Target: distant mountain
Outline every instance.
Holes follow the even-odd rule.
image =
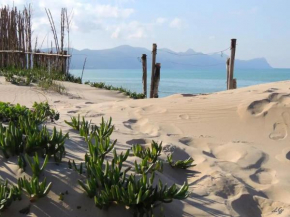
[[[87,56],[86,69],[141,69],[141,62],[140,58],[142,54],[146,54],[147,58],[148,70],[151,66],[151,51],[147,49],[138,47],[133,47],[126,45],[121,46],[110,49],[98,50],[93,50],[87,49],[81,50],[73,49],[72,54],[71,69],[82,69],[85,57]],[[198,53],[191,49],[189,49],[185,52],[175,52],[165,48],[157,50],[157,62],[161,63],[161,67],[165,69],[224,69],[227,56],[219,54],[207,55],[202,53]],[[246,60],[240,60],[236,59],[235,64],[235,69],[267,69],[272,68],[265,58],[256,58],[258,59]]]

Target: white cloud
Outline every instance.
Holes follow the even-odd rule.
[[[118,39],[128,39],[139,38],[143,38],[147,37],[147,36],[146,32],[151,31],[151,24],[143,24],[137,21],[133,21],[128,23],[123,23],[119,25],[110,27],[112,30],[113,28],[113,33],[111,34],[111,38]]]
[[[172,28],[176,28],[179,29],[183,27],[184,27],[184,25],[183,21],[179,18],[175,18],[170,22],[169,26]]]
[[[163,24],[168,20],[166,18],[160,17],[156,19],[156,23],[159,24]]]

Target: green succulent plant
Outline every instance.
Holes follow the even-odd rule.
[[[76,171],[80,174],[83,174],[83,164],[81,161],[80,166],[79,168],[78,168],[74,160],[73,159],[72,163],[71,163],[70,159],[68,162],[68,166],[70,169],[74,169]]]
[[[157,143],[153,140],[151,144],[151,149],[149,148],[142,148],[142,146],[138,144],[132,146],[133,155],[139,157],[143,159],[147,157],[147,160],[152,163],[155,163],[157,160],[158,156],[162,155],[161,154],[162,148],[162,142],[159,144]]]
[[[39,160],[37,152],[35,152],[35,157],[34,155],[32,160],[27,154],[25,154],[25,158],[28,163],[28,164],[32,170],[33,173],[33,177],[39,177],[41,173],[42,173],[48,162],[49,157],[48,156],[47,154],[42,165],[41,167],[39,161]]]
[[[5,158],[9,158],[9,156],[19,155],[22,151],[23,153],[23,144],[22,131],[18,128],[17,128],[13,122],[10,122],[8,127],[4,127],[1,122],[0,125],[0,149],[5,157]]]
[[[185,169],[196,166],[196,164],[192,164],[194,160],[192,159],[194,158],[189,157],[188,159],[184,160],[179,160],[175,162],[172,159],[172,154],[171,154],[167,156],[167,161],[170,165],[171,167]]]
[[[65,120],[65,123],[70,126],[74,129],[78,131],[80,130],[81,123],[80,120],[80,116],[79,114],[77,118],[75,117],[71,117],[71,122],[69,122]]]
[[[33,202],[40,198],[41,198],[47,195],[51,189],[52,183],[46,184],[46,179],[45,177],[42,183],[40,183],[38,177],[36,177],[32,178],[29,182],[25,177],[23,178],[18,179],[18,186],[19,186],[25,190],[28,194],[30,198],[30,201]]]
[[[181,200],[188,197],[188,184],[184,183],[184,185],[179,188],[174,184],[170,187],[164,186],[160,180],[158,186],[153,186],[154,176],[154,172],[149,179],[149,181],[145,174],[139,179],[132,175],[128,178],[125,185],[106,185],[105,188],[94,197],[95,205],[101,209],[108,208],[112,202],[115,202],[129,207],[134,210],[134,216],[142,216],[145,214],[152,213],[152,207],[158,202],[170,203],[173,199],[177,199]]]
[[[22,168],[22,171],[25,171],[27,164],[25,159],[21,153],[18,157],[18,165],[21,170]]]
[[[95,134],[100,138],[105,138],[110,137],[113,132],[114,128],[114,125],[112,125],[112,118],[109,119],[109,121],[104,121],[104,119],[102,116],[102,121],[99,126],[96,125],[92,126],[91,134]]]
[[[140,174],[146,174],[150,172],[151,173],[155,171],[163,172],[163,164],[161,160],[158,160],[154,163],[149,163],[148,161],[148,157],[144,157],[146,158],[142,159],[141,163],[138,164],[136,160],[134,164],[135,168],[135,173]]]
[[[8,186],[8,181],[6,180],[7,181],[0,180],[0,212],[11,205],[13,201],[18,200],[16,199],[21,200],[22,198],[21,196],[22,192],[21,188],[16,187],[18,186],[14,186],[12,187]]]

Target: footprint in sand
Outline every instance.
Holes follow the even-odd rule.
[[[276,181],[276,177],[275,179],[276,173],[276,171],[271,169],[261,168],[254,173],[255,174],[250,175],[250,178],[253,182],[264,185],[270,184],[274,184]]]
[[[78,112],[76,111],[68,111],[67,113],[71,114],[72,113],[73,114]]]
[[[277,140],[282,140],[286,138],[288,134],[288,129],[290,121],[290,116],[288,112],[283,112],[282,115],[283,123],[275,123],[273,126],[273,131],[269,136],[270,139]]]
[[[92,102],[85,102],[85,104],[95,104]]]
[[[184,114],[177,116],[181,119],[185,120],[189,120],[190,119],[189,115],[185,114]]]
[[[128,120],[124,122],[123,121],[123,125],[127,128],[132,130],[132,125],[136,124],[138,121],[137,119],[130,119]]]
[[[232,215],[235,216],[247,216],[258,217],[262,216],[262,211],[260,210],[259,205],[252,195],[248,194],[243,194],[238,198],[236,199],[231,202],[231,206],[236,213]]]
[[[269,136],[270,139],[275,140],[282,140],[286,138],[287,136],[287,126],[283,123],[275,123],[273,126],[273,131]]]
[[[142,139],[134,139],[126,141],[126,144],[133,145],[137,144],[141,145],[145,145],[146,144],[146,140]]]

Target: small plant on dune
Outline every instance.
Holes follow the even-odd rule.
[[[22,151],[23,153],[23,141],[22,134],[21,130],[17,128],[13,122],[10,122],[8,127],[4,127],[1,122],[0,125],[0,149],[3,153],[5,157],[5,158],[9,158],[9,156],[19,155]]]
[[[90,137],[86,137],[85,139],[88,145],[89,153],[90,153],[92,158],[104,158],[114,147],[117,141],[118,140],[116,140],[112,142],[111,141],[109,137],[103,138],[99,137],[95,134],[91,134]]]
[[[38,177],[36,177],[32,178],[29,182],[25,177],[23,178],[18,179],[18,186],[19,186],[25,190],[28,194],[30,198],[30,201],[33,202],[39,198],[41,198],[47,195],[49,192],[51,188],[52,184],[51,181],[47,186],[46,182],[46,178],[45,177],[42,183],[40,183]]]
[[[35,157],[34,155],[32,160],[27,154],[25,154],[25,158],[29,165],[32,170],[33,174],[33,178],[35,177],[39,177],[40,175],[43,171],[47,164],[48,160],[48,156],[47,154],[42,165],[41,167],[39,161],[39,160],[37,152],[35,152]]]
[[[5,184],[0,184],[0,211],[1,211],[10,206],[13,201],[13,190],[11,189],[7,186],[7,182],[3,183]]]
[[[27,117],[29,116],[38,122],[38,124],[39,124],[45,121],[48,117],[52,120],[58,120],[59,116],[59,114],[54,111],[54,110],[50,108],[47,102],[35,103],[34,104],[32,110],[31,110],[24,106],[18,105],[20,104],[13,105],[9,103],[0,102],[0,121],[2,122],[6,122],[11,121],[16,122],[18,121],[20,117]]]
[[[188,185],[184,184],[179,190],[175,184],[168,188],[166,184],[164,187],[160,180],[158,186],[153,186],[154,176],[154,172],[149,179],[149,181],[145,174],[139,179],[132,175],[127,179],[125,185],[106,185],[104,189],[99,192],[94,198],[95,202],[95,205],[101,209],[107,208],[114,202],[130,207],[134,212],[134,216],[138,216],[142,217],[145,213],[148,216],[153,216],[153,205],[157,202],[161,202],[170,203],[173,199],[177,199],[181,200],[188,197]]]
[[[55,112],[54,110],[50,108],[50,106],[47,102],[43,103],[44,102],[40,103],[34,102],[33,107],[33,113],[32,113],[34,117],[41,120],[42,123],[44,121],[49,117],[51,121],[58,120],[59,118],[59,113]]]
[[[155,171],[162,172],[163,170],[163,164],[161,160],[158,160],[154,163],[150,164],[148,161],[148,157],[146,157],[138,164],[136,160],[134,164],[135,168],[135,173],[138,174],[146,174],[150,172],[151,173]]]
[[[138,144],[133,146],[132,149],[134,156],[135,156],[139,157],[143,159],[147,157],[149,162],[154,163],[156,162],[157,158],[161,155],[162,147],[162,142],[159,144],[154,141],[152,141],[151,145],[151,149],[149,148],[142,148],[142,146]]]
[[[89,197],[94,198],[95,205],[101,209],[109,208],[112,203],[123,205],[130,208],[134,211],[134,216],[153,216],[153,208],[161,203],[170,203],[174,199],[182,200],[189,196],[188,190],[189,186],[185,183],[180,189],[175,184],[169,187],[160,181],[158,185],[154,184],[154,171],[162,171],[163,166],[162,161],[157,159],[160,156],[162,148],[162,143],[158,144],[153,141],[150,148],[144,150],[140,145],[134,148],[136,156],[144,158],[140,164],[135,163],[135,175],[127,173],[132,169],[124,163],[129,155],[130,150],[118,154],[115,148],[116,141],[110,142],[110,136],[112,133],[111,119],[108,123],[102,120],[101,126],[96,128],[96,132],[85,138],[88,145],[88,152],[85,157],[86,180],[77,180]],[[69,167],[73,168],[79,172],[79,168],[73,163],[69,162]],[[108,154],[112,151],[112,158],[108,159]],[[148,181],[148,173],[153,173]]]
[[[18,157],[18,165],[21,170],[22,168],[22,171],[25,171],[27,164],[25,159],[23,155],[21,153]]]
[[[80,116],[79,114],[77,118],[75,117],[71,117],[71,122],[69,122],[65,120],[65,123],[70,126],[74,129],[78,131],[80,130],[81,123],[80,120]]]
[[[21,195],[22,193],[21,188],[16,187],[18,186],[14,186],[12,187],[8,186],[8,181],[6,180],[7,181],[0,180],[0,212],[2,211],[11,205],[13,201],[18,200],[16,199],[21,200]]]
[[[195,164],[192,164],[194,160],[192,159],[194,158],[189,157],[188,159],[184,160],[179,160],[175,162],[172,159],[172,154],[171,154],[167,156],[167,161],[170,165],[171,167],[185,169],[196,166]]]
[[[53,155],[56,162],[61,162],[62,158],[65,154],[65,145],[64,147],[65,141],[68,137],[69,139],[69,135],[67,132],[64,136],[62,133],[62,131],[61,129],[58,133],[55,126],[54,126],[52,135],[49,138],[49,140],[47,146],[43,149],[45,149],[45,154],[51,156]]]
[[[101,82],[92,82],[88,81],[84,83],[87,84],[93,87],[109,90],[119,91],[123,93],[131,98],[136,99],[143,99],[147,97],[144,94],[140,93],[133,92],[129,90],[122,87],[115,87],[111,85],[106,85],[105,83]]]
[[[96,134],[97,137],[101,138],[105,138],[110,137],[114,129],[114,125],[112,125],[112,118],[109,119],[109,121],[105,122],[103,116],[102,118],[102,123],[101,121],[100,126],[94,125],[92,127],[91,134]]]
[[[68,166],[70,169],[74,169],[76,171],[80,174],[83,174],[83,164],[82,161],[79,168],[78,168],[74,160],[73,160],[71,164],[71,162],[69,159]]]
[[[79,132],[80,130],[80,135],[84,137],[88,135],[90,132],[91,125],[91,121],[87,122],[89,121],[86,121],[84,117],[82,117],[82,120],[80,128]]]

